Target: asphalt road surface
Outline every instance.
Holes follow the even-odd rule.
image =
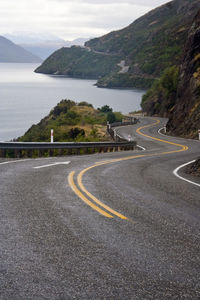
[[[139,124],[116,129],[120,135],[134,137],[146,151],[128,151],[100,154],[41,159],[33,159],[15,162],[0,159],[0,300],[54,299],[58,300],[73,299],[162,299],[193,300],[200,299],[200,190],[200,179],[184,174],[182,168],[178,174],[198,184],[196,186],[173,175],[173,170],[183,164],[199,157],[200,142],[158,135],[158,130],[167,120],[161,119],[141,118]]]

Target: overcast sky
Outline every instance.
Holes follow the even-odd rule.
[[[113,30],[120,29],[130,24],[136,19],[152,9],[170,1],[168,0],[0,0],[0,34],[3,35],[7,33],[20,32],[25,33],[32,32],[38,34],[44,34],[49,33],[65,39],[70,40],[80,37],[86,38],[99,36],[107,33]]]

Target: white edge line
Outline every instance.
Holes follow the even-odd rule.
[[[25,159],[21,160],[15,160],[11,161],[1,162],[0,165],[8,164],[21,162],[28,161],[32,160],[30,159]]]
[[[174,170],[173,173],[174,175],[180,179],[192,184],[193,184],[200,187],[200,184],[197,183],[189,180],[179,175],[178,176],[178,171],[182,168],[196,161],[197,160],[192,160],[194,161],[191,161],[182,165],[181,165]]]
[[[140,148],[144,151],[146,151],[146,148],[143,147],[137,144],[136,146]],[[116,135],[117,136],[121,138],[122,138],[124,137],[120,136],[117,132]],[[116,128],[115,127],[113,131],[116,132]],[[121,126],[117,128],[123,127]]]
[[[140,148],[144,151],[147,149],[137,144],[136,146]]]
[[[61,164],[66,165],[70,163],[70,161],[65,161],[67,162],[58,162],[50,164],[40,166],[34,167],[32,168],[37,169],[39,169],[49,167],[59,165],[63,165]]]
[[[14,160],[2,162],[0,162],[0,166],[1,165],[16,163],[23,162],[32,160],[33,161],[45,160],[49,159],[53,159],[55,157],[44,157],[42,158],[37,158],[23,159],[19,160],[21,159],[17,160]]]
[[[165,128],[163,127],[159,129],[158,132],[160,135],[167,137],[167,135],[166,134],[162,134],[161,131],[161,130]]]

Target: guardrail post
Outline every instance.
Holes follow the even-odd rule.
[[[84,154],[87,154],[88,152],[88,148],[87,147],[82,149],[84,149]]]
[[[21,152],[20,154],[21,151],[17,149],[15,149],[14,152],[14,157],[16,158],[20,158],[21,154],[20,156]]]
[[[38,149],[38,157],[42,157],[42,153],[43,155],[42,150],[42,149]]]
[[[80,155],[80,148],[77,148],[76,150],[76,154],[79,155]]]
[[[93,147],[92,146],[91,151],[92,154],[95,153],[95,148]]]
[[[72,155],[72,149],[68,149],[68,153],[66,154],[71,155]]]
[[[33,150],[31,149],[29,150],[27,150],[27,156],[30,158],[32,158],[33,154]]]
[[[53,149],[49,149],[48,152],[48,154],[51,158],[53,155]],[[42,154],[42,149],[41,152]]]
[[[6,157],[6,150],[4,149],[0,149],[0,157],[4,157],[2,158]]]

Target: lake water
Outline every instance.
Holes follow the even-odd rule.
[[[140,109],[141,98],[144,92],[139,90],[106,89],[94,87],[95,80],[78,79],[56,76],[52,76],[34,73],[33,71],[39,65],[35,64],[26,64],[0,63],[0,141],[7,141],[23,134],[33,124],[37,123],[48,114],[51,109],[62,99],[69,99],[77,102],[86,101],[92,104],[95,108],[100,107],[106,104],[113,108],[114,111],[120,111],[124,113]]]

